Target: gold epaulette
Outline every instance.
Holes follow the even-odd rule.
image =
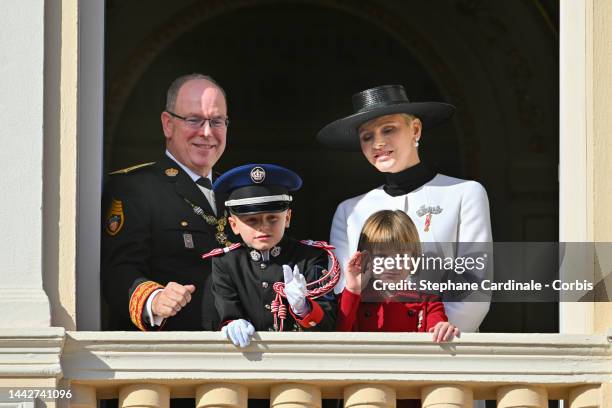
[[[144,163],[136,165],[126,168],[114,171],[109,173],[110,175],[125,174],[126,174],[134,170],[149,166],[150,166],[156,163],[157,162],[147,162],[149,163]]]

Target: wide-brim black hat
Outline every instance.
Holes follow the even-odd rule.
[[[384,85],[362,91],[352,96],[352,100],[355,113],[351,115],[328,124],[317,133],[317,140],[329,147],[344,150],[360,150],[360,145],[357,131],[359,126],[377,117],[399,113],[406,113],[417,117],[421,120],[424,130],[429,129],[449,119],[455,111],[455,107],[449,104],[437,102],[410,102],[402,85]]]

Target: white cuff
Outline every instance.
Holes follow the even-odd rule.
[[[311,311],[311,307],[309,302],[305,299],[304,298],[305,301],[302,307],[300,307],[298,311],[297,309],[292,306],[291,307],[292,311],[299,317],[302,318],[309,314]]]
[[[164,319],[163,317],[154,315],[152,311],[152,303],[156,295],[164,289],[158,289],[151,293],[148,298],[145,306],[146,310],[146,315],[145,317],[152,327],[161,325]]]

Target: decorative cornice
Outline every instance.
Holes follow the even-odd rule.
[[[432,342],[430,333],[258,333],[249,348],[237,349],[218,332],[66,332],[61,328],[40,329],[4,329],[0,335],[0,378],[61,378],[73,384],[92,384],[109,392],[117,385],[135,381],[180,384],[178,390],[191,397],[190,388],[206,382],[237,382],[249,385],[249,396],[266,399],[270,385],[289,382],[305,382],[317,384],[327,398],[339,398],[343,386],[356,383],[384,383],[397,389],[399,398],[414,397],[420,386],[435,383],[454,383],[469,384],[479,398],[495,398],[494,390],[501,385],[523,383],[542,385],[548,388],[550,397],[564,398],[569,389],[578,385],[612,383],[612,330],[600,335],[523,334],[465,334],[450,343],[440,345]]]
[[[432,342],[430,334],[404,333],[258,333],[249,347],[238,350],[218,332],[130,333],[120,332],[69,332],[62,360],[65,378],[80,382],[122,382],[133,380],[245,381],[271,383],[282,381],[316,381],[328,384],[352,382],[377,382],[394,383],[413,382],[532,383],[563,386],[583,384],[595,384],[612,381],[612,347],[606,335],[514,334],[465,334],[451,343],[440,345]]]
[[[0,331],[0,378],[21,378],[25,377],[36,378],[61,378],[62,374],[60,360],[65,338],[65,329],[52,327],[51,328],[23,329],[6,328]]]

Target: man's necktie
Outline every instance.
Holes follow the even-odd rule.
[[[200,177],[200,178],[196,180],[196,184],[197,184],[200,186],[210,190],[212,187],[212,185],[210,179],[205,177]]]

